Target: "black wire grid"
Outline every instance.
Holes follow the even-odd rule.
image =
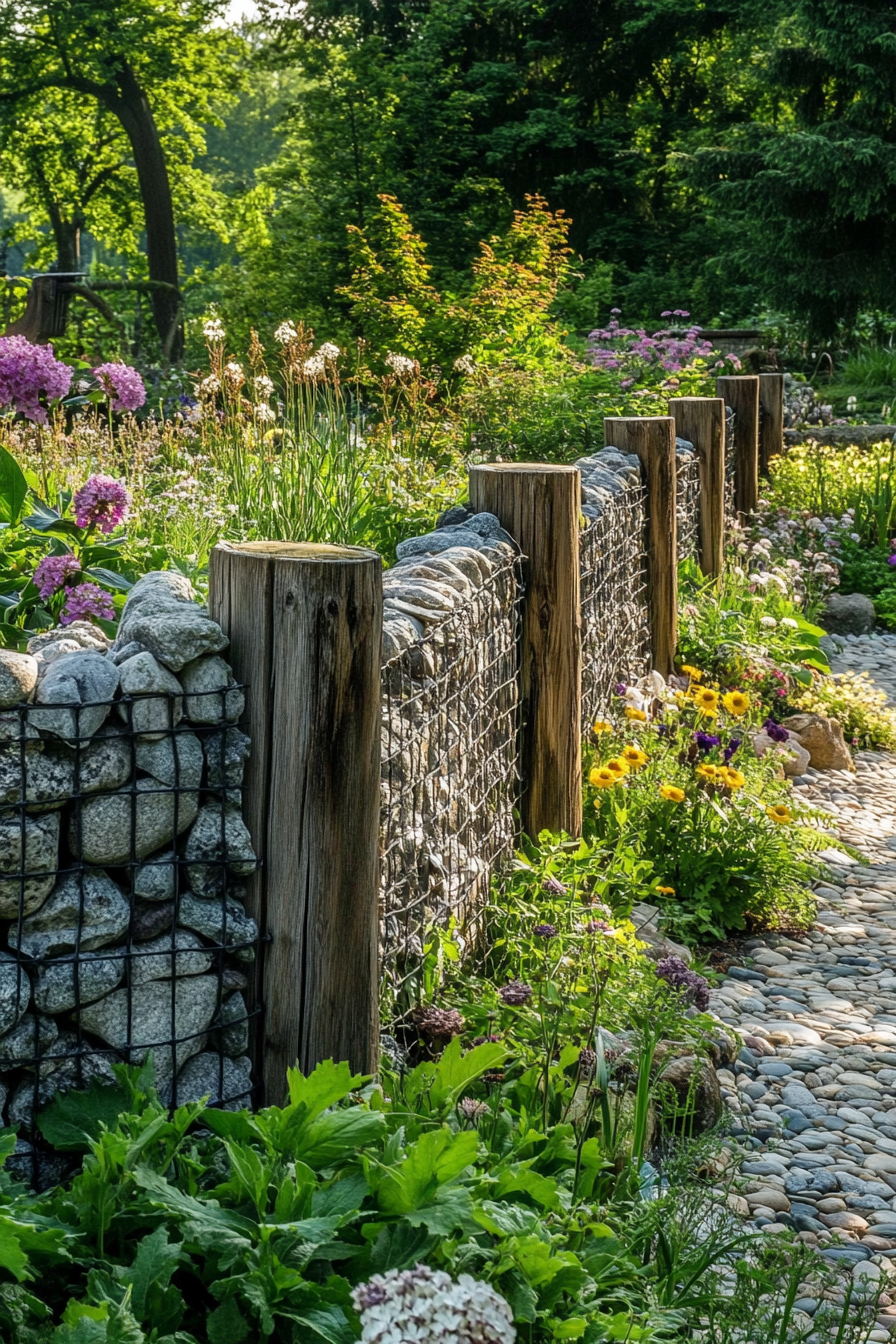
[[[736,492],[737,436],[736,412],[726,404],[725,411],[725,486],[724,491],[725,513],[725,525],[726,535],[737,521]]]
[[[478,915],[487,902],[492,869],[515,850],[521,783],[519,763],[520,710],[518,684],[522,584],[519,561],[512,557],[495,570],[477,591],[445,619],[428,627],[424,637],[384,664],[382,671],[382,860],[380,934],[381,973],[384,996],[403,1011],[419,999],[425,936],[432,927],[446,927],[453,916],[462,938],[472,938]]]
[[[143,1063],[151,1054],[161,1100],[175,1108],[186,1090],[196,1100],[197,1076],[184,1085],[184,1071],[200,1053],[199,1094],[210,1093],[211,1104],[230,1108],[251,1102],[254,1086],[244,1086],[250,1023],[261,1009],[248,999],[247,963],[256,957],[257,932],[243,909],[245,878],[255,863],[234,840],[230,818],[240,815],[242,773],[247,741],[226,716],[238,687],[189,694],[194,720],[179,719],[182,697],[171,693],[70,706],[24,704],[0,714],[0,910],[10,914],[2,923],[3,954],[0,958],[0,1003],[5,1033],[0,1038],[0,1092],[7,1122],[20,1125],[19,1168],[38,1186],[54,1173],[36,1129],[39,1112],[56,1094],[112,1078],[113,1062]],[[204,845],[187,838],[202,808]],[[47,731],[48,714],[64,729],[60,735]],[[151,733],[145,717],[147,704],[154,706]],[[109,753],[105,779],[97,758]]]
[[[630,486],[607,502],[600,517],[589,522],[580,539],[580,595],[583,679],[582,694],[583,734],[587,733],[595,718],[608,710],[615,683],[635,681],[651,669],[651,647],[647,602],[646,567],[646,490],[643,484]]]
[[[700,486],[699,461],[695,452],[677,455],[677,484],[676,503],[677,525],[677,555],[679,560],[690,559],[699,562],[699,534]]]

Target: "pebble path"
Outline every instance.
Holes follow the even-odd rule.
[[[817,885],[817,925],[805,936],[793,939],[772,935],[746,943],[746,966],[733,966],[713,993],[710,1010],[740,1033],[743,1044],[735,1064],[717,1071],[736,1137],[744,1149],[736,1207],[769,1232],[789,1227],[830,1260],[839,1260],[865,1287],[880,1286],[878,1321],[870,1340],[896,1340],[896,755],[866,751],[856,753],[856,773],[810,770],[793,785],[799,800],[830,812],[833,831],[825,881]],[[896,703],[896,635],[841,638],[841,650],[832,657],[832,671],[869,671],[872,681]],[[866,857],[863,863],[836,849],[838,836]],[[811,1318],[820,1303],[803,1297],[796,1306]]]

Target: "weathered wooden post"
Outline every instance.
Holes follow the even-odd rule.
[[[673,416],[604,418],[604,443],[638,455],[646,473],[648,527],[647,550],[647,579],[653,667],[666,677],[673,670],[677,636],[677,531],[676,508],[677,477],[675,447],[676,428]]]
[[[675,421],[676,433],[693,444],[698,456],[700,487],[699,534],[700,540],[700,567],[706,576],[718,576],[722,571],[724,555],[725,497],[725,404],[722,398],[684,397],[670,400],[669,410]]]
[[[716,378],[716,391],[734,411],[736,416],[735,435],[736,452],[735,475],[735,506],[742,521],[755,510],[758,500],[759,456],[759,394],[760,384],[758,375],[735,375]]]
[[[470,501],[475,510],[494,513],[522,550],[525,585],[521,641],[521,697],[524,728],[521,752],[523,782],[522,823],[525,833],[535,838],[543,829],[579,836],[582,826],[581,675],[579,536],[581,504],[581,481],[578,469],[568,466],[514,463],[473,466],[469,473]]]
[[[281,1104],[286,1098],[286,1070],[297,1063],[306,1072],[322,1059],[347,1060],[354,1070],[367,1074],[375,1069],[378,1038],[378,938],[380,771],[380,673],[382,622],[381,559],[376,553],[358,548],[271,542],[216,545],[210,563],[210,609],[231,640],[230,656],[237,679],[247,685],[247,727],[253,741],[246,779],[247,821],[260,861],[246,904],[268,938],[256,976],[264,1007],[254,1058],[268,1104]]]
[[[783,375],[778,373],[759,374],[760,394],[760,403],[763,413],[760,419],[759,452],[759,473],[767,477],[770,459],[783,452],[784,402],[784,382]]]

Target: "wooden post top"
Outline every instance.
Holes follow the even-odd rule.
[[[604,424],[630,423],[633,421],[640,423],[667,423],[674,420],[674,417],[667,415],[656,415],[654,416],[614,416],[604,417]]]
[[[490,472],[501,473],[518,472],[552,474],[577,474],[579,470],[576,466],[561,464],[537,463],[502,463],[493,463],[475,464],[470,467],[470,472]]]
[[[342,563],[363,562],[381,558],[378,553],[368,548],[325,544],[273,541],[255,541],[239,543],[220,541],[214,549],[255,556],[265,556],[279,560],[293,560]]]

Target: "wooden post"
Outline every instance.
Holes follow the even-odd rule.
[[[347,1060],[353,1069],[365,1074],[375,1070],[378,1039],[378,943],[382,594],[381,559],[376,553],[358,548],[270,542],[216,545],[210,561],[210,611],[231,639],[230,656],[237,680],[247,684],[247,728],[253,740],[246,779],[247,821],[261,864],[250,886],[249,910],[268,937],[260,973],[264,1012],[254,1059],[263,1080],[266,1104],[282,1104],[286,1097],[286,1069],[296,1064],[306,1073],[323,1059]]]
[[[494,513],[522,550],[525,584],[521,642],[521,697],[524,729],[521,750],[523,783],[522,824],[524,832],[535,839],[543,829],[579,836],[582,828],[581,665],[579,573],[579,535],[581,504],[581,480],[579,470],[569,466],[515,463],[474,466],[469,471],[470,499],[475,510]]]
[[[646,473],[648,526],[647,551],[648,559],[647,576],[653,667],[665,677],[672,673],[677,639],[677,524],[676,513],[677,469],[675,449],[676,426],[673,416],[647,416],[627,418],[604,418],[604,444],[638,455]]]
[[[669,400],[669,410],[675,421],[676,433],[693,444],[697,453],[700,478],[700,506],[699,523],[700,545],[700,567],[706,576],[718,576],[722,571],[724,555],[725,501],[725,406],[723,398],[682,397]]]
[[[778,373],[759,374],[760,394],[760,402],[763,413],[760,422],[759,455],[759,473],[767,478],[770,459],[783,453],[784,401],[784,382],[783,375]]]
[[[738,375],[716,378],[716,391],[734,411],[736,416],[735,436],[736,446],[735,481],[735,506],[742,520],[755,510],[758,499],[759,453],[759,394],[760,384],[758,375]]]

